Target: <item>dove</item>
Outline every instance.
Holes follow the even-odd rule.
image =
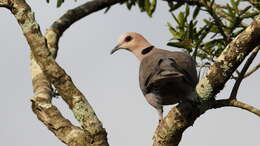
[[[147,102],[157,110],[159,117],[160,122],[163,118],[163,105],[172,105],[177,103],[186,102],[196,103],[198,101],[195,90],[196,85],[198,81],[197,73],[196,68],[196,64],[192,57],[187,53],[179,51],[171,51],[160,49],[155,47],[144,38],[141,34],[134,32],[129,32],[120,36],[118,40],[118,44],[116,46],[111,52],[111,54],[121,49],[127,50],[131,52],[140,60],[139,75],[139,84],[142,92]]]

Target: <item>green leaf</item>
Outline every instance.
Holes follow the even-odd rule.
[[[209,21],[210,20],[204,19],[202,20],[208,25],[213,23]]]
[[[152,0],[151,4],[150,9],[155,9],[157,2],[157,0]]]
[[[193,16],[193,20],[194,19],[197,17],[200,11],[201,7],[197,6],[194,11],[193,14],[192,18]]]
[[[135,5],[136,1],[137,0],[129,0],[127,1],[126,2],[126,6],[128,10],[132,10],[130,9]]]
[[[195,27],[197,23],[197,21],[195,21],[191,20],[189,23],[188,28],[187,26],[188,31],[187,29],[188,35],[188,37],[186,38],[194,40],[198,39],[196,29],[196,27]]]
[[[204,46],[204,50],[208,52],[210,54],[214,54],[212,53],[216,52],[216,48],[215,47],[219,44],[217,43],[221,43],[224,44],[223,39],[215,39],[210,41],[209,41],[203,44]]]
[[[172,34],[173,38],[173,39],[177,39],[177,40],[182,38],[182,35],[173,28],[170,23],[166,24],[168,25],[170,33]]]
[[[126,5],[129,11],[130,9],[131,11],[132,5],[132,3],[128,1],[127,0]]]
[[[179,26],[180,24],[180,23],[176,16],[175,17],[174,13],[171,13],[172,16],[177,23]]]
[[[255,11],[251,13],[247,13],[241,17],[241,19],[250,18],[251,18],[259,14],[260,12],[260,11]]]
[[[157,0],[152,0],[152,2],[150,6],[150,11],[151,15],[150,18],[154,12],[156,8],[157,2]]]
[[[178,16],[178,19],[180,27],[183,28],[186,20],[185,21],[184,13],[182,12],[180,12]]]
[[[206,53],[197,53],[197,56],[203,60],[204,59],[210,60],[210,59]]]
[[[144,0],[138,0],[138,4],[139,8],[141,11],[141,12],[145,11],[145,4]]]
[[[151,5],[149,0],[144,0],[144,6],[145,10],[150,17],[150,11],[149,13],[150,9],[150,5]]]
[[[247,12],[252,6],[248,6],[244,8],[239,15],[241,15]]]
[[[173,11],[177,10],[179,8],[184,4],[182,3],[178,3],[176,4],[172,6],[171,5],[170,12]]]
[[[64,0],[57,0],[57,7],[59,8],[64,2]]]
[[[234,18],[236,16],[234,12],[233,13],[234,9],[232,8],[231,8],[229,4],[227,4],[227,8],[228,12],[227,14],[232,18]]]
[[[203,39],[210,33],[208,33],[211,28],[213,24],[209,25],[205,25],[205,26],[201,28],[202,29],[198,31],[199,37],[197,46],[200,46],[202,41],[203,41]]]
[[[219,33],[219,30],[217,26],[215,25],[213,25],[210,30],[210,31],[215,33]]]
[[[186,5],[185,12],[185,16],[187,19],[188,15],[189,17],[190,11],[189,5]]]
[[[235,0],[231,0],[231,3],[232,7],[236,8],[235,7],[237,6]]]
[[[238,6],[240,2],[240,0],[236,0],[235,2],[235,0],[231,0],[231,4],[237,14],[239,14],[239,11]]]
[[[188,51],[193,48],[192,40],[184,40],[180,42],[170,42],[166,44],[169,46],[180,48],[184,48],[189,49]]]

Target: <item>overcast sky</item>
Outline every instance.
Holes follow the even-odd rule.
[[[111,146],[147,146],[152,145],[152,137],[155,129],[158,123],[158,117],[157,113],[145,100],[139,88],[138,79],[138,75],[139,63],[135,56],[125,51],[120,51],[112,56],[108,53],[116,44],[116,40],[120,34],[131,31],[142,33],[152,44],[159,48],[174,49],[165,45],[170,38],[170,34],[167,29],[166,22],[174,23],[168,11],[167,4],[160,2],[153,18],[149,18],[145,13],[140,13],[138,9],[128,11],[125,6],[116,5],[106,14],[100,11],[85,18],[70,27],[63,35],[60,42],[60,49],[57,60],[58,62],[72,78],[77,87],[84,93],[101,120],[108,133],[108,139]],[[0,67],[1,65],[0,84],[1,93],[0,112],[1,117],[0,126],[0,135],[1,145],[6,146],[64,146],[36,117],[32,111],[30,99],[32,96],[31,76],[29,68],[30,63],[29,56],[30,54],[29,47],[16,21],[9,11],[2,8],[0,10]],[[197,119],[193,127],[188,128],[184,133],[180,146],[259,146],[260,142],[259,138],[260,132],[260,118],[253,114],[236,108],[221,108],[223,109],[210,110]],[[68,9],[76,6],[83,2],[74,2],[71,0],[67,0],[63,6],[57,9],[55,6],[55,0],[51,4],[47,4],[44,0],[39,1],[28,0],[35,14],[43,32],[58,18]],[[256,107],[260,108],[259,86],[260,80],[260,72],[258,71],[243,82],[238,94],[239,99]],[[62,113],[75,124],[78,125],[67,105],[60,99],[53,99],[56,106],[58,106]],[[221,93],[216,98],[224,98],[228,96],[234,82],[229,82]],[[259,54],[253,64],[260,61],[260,55]]]

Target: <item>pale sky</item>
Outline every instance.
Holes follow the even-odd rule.
[[[152,145],[152,137],[155,129],[158,123],[158,117],[157,113],[145,100],[139,88],[138,79],[138,75],[139,63],[135,56],[126,51],[120,51],[112,56],[108,53],[116,45],[116,41],[119,35],[123,33],[132,31],[141,33],[156,47],[175,50],[165,45],[171,36],[167,29],[166,22],[174,23],[168,11],[167,4],[160,2],[152,20],[144,13],[140,13],[136,7],[132,11],[128,11],[125,6],[116,5],[112,7],[106,15],[102,10],[85,18],[70,27],[63,35],[60,42],[60,50],[58,54],[57,62],[61,65],[72,78],[77,87],[85,94],[108,133],[108,139],[111,146],[147,146]],[[16,21],[9,11],[2,8],[0,10],[0,45],[1,51],[0,58],[1,74],[0,78],[1,82],[0,86],[2,98],[0,105],[1,124],[0,125],[0,135],[1,145],[10,146],[64,146],[36,117],[32,111],[30,99],[32,96],[31,76],[29,68],[30,62],[29,58],[30,54],[29,47]],[[260,132],[260,118],[253,114],[236,108],[221,108],[223,109],[210,110],[196,120],[195,124],[187,129],[184,133],[180,146],[259,146],[260,142],[259,138]],[[76,6],[82,3],[69,0],[60,8],[55,8],[55,0],[51,4],[47,4],[44,0],[38,1],[28,0],[35,14],[43,32],[59,17],[68,9]],[[260,72],[258,72],[243,81],[238,94],[239,99],[256,107],[260,108],[259,92]],[[64,116],[71,120],[74,124],[78,125],[67,105],[60,99],[53,99],[54,104],[59,107]],[[234,82],[229,82],[221,93],[217,97],[218,99],[228,97]],[[260,61],[259,54],[253,64]]]

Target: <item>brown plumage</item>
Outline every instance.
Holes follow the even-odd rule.
[[[139,81],[140,87],[148,103],[157,109],[160,119],[164,118],[163,117],[163,105],[168,105],[175,104],[179,102],[188,102],[186,101],[196,102],[195,88],[198,81],[196,68],[195,63],[192,58],[189,54],[183,52],[173,51],[169,51],[153,47],[143,36],[137,33],[131,32],[123,35],[119,38],[118,44],[111,52],[111,54],[120,49],[125,49],[130,51],[136,55],[136,56],[141,62],[139,70]]]

